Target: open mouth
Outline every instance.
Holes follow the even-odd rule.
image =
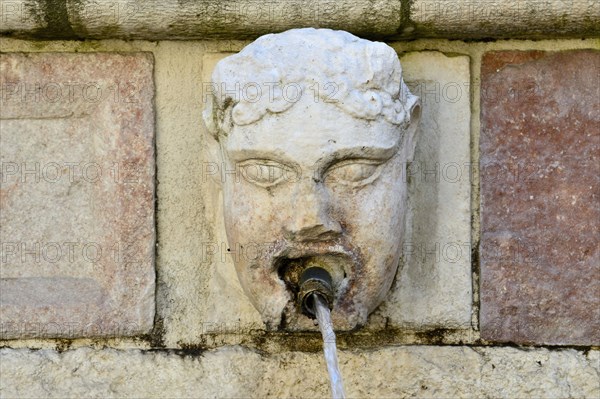
[[[336,253],[328,253],[295,257],[287,257],[285,256],[275,259],[274,265],[277,271],[279,278],[284,281],[289,291],[292,293],[295,301],[300,288],[299,285],[300,277],[305,270],[312,267],[318,267],[327,271],[330,275],[332,279],[334,294],[336,298],[342,293],[347,285],[347,281],[354,264],[352,257],[347,254],[334,252]]]

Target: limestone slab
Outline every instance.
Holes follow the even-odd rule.
[[[316,328],[308,316],[314,288],[328,300],[333,322],[337,330],[351,330],[366,324],[368,315],[382,303],[394,279],[403,247],[407,201],[406,164],[413,160],[421,108],[419,98],[410,93],[402,78],[402,69],[395,50],[386,44],[362,39],[341,30],[305,28],[262,36],[239,52],[218,62],[210,80],[214,88],[208,96],[203,117],[212,139],[210,145],[219,145],[222,156],[214,162],[226,166],[225,179],[215,179],[222,183],[226,232],[238,277],[246,295],[258,311],[267,330],[308,330]],[[277,85],[267,94],[261,89],[274,81]],[[257,243],[270,243],[261,251],[256,251]],[[237,178],[230,173],[237,169],[241,171]],[[253,86],[254,98],[248,91]]]
[[[400,57],[404,76],[411,91],[422,98],[422,116],[414,162],[403,177],[409,186],[409,201],[407,234],[402,243],[403,259],[396,276],[396,282],[387,298],[370,319],[367,328],[382,329],[384,325],[422,330],[437,328],[469,328],[471,320],[472,298],[470,226],[470,136],[469,59],[464,56],[450,57],[438,52],[406,53]],[[205,147],[202,169],[202,195],[211,238],[202,242],[201,264],[208,274],[207,289],[201,294],[202,300],[181,316],[182,330],[198,337],[205,333],[239,333],[251,329],[264,328],[258,313],[243,293],[233,266],[234,248],[229,248],[223,221],[221,199],[218,193],[219,189],[212,179],[214,154],[208,154]],[[204,97],[210,88],[208,84],[215,64],[230,53],[208,53],[203,58]],[[184,322],[193,317],[203,323]],[[185,337],[186,342],[194,342],[198,338]]]
[[[154,316],[154,162],[153,58],[147,53],[97,53],[93,54],[41,53],[36,54],[4,53],[0,55],[0,154],[1,170],[0,203],[0,318],[2,338],[110,336],[133,335],[148,332],[152,327]]]
[[[168,347],[179,347],[183,345],[198,343],[204,333],[239,331],[243,327],[260,328],[260,316],[250,303],[240,299],[245,297],[240,286],[227,249],[227,242],[217,235],[218,227],[217,222],[223,223],[223,218],[217,219],[212,212],[223,202],[218,197],[218,190],[210,184],[212,180],[206,175],[208,158],[204,154],[206,146],[202,120],[203,100],[203,86],[205,70],[204,49],[194,43],[184,42],[167,42],[162,44],[156,53],[157,125],[159,131],[169,132],[157,136],[158,217],[157,276],[158,281],[157,298],[157,317],[164,327],[163,340]]]
[[[410,3],[410,20],[414,23],[410,32],[414,35],[420,37],[475,38],[525,38],[530,39],[536,37],[580,37],[598,31],[597,21],[600,16],[600,10],[597,0],[568,0],[540,1],[522,0],[502,1],[488,0],[484,1],[462,0],[417,0]]]
[[[511,51],[486,53],[482,61],[480,163],[481,177],[481,332],[484,339],[522,343],[588,345],[598,345],[600,341],[600,208],[599,194],[600,180],[600,51],[583,50],[548,53],[539,51],[521,52]]]
[[[245,0],[233,2],[224,2],[209,0],[186,2],[171,0],[124,0],[116,2],[101,2],[90,0],[69,0],[50,5],[41,2],[18,0],[1,0],[0,5],[0,33],[18,36],[34,36],[46,38],[103,38],[131,38],[151,40],[194,39],[242,39],[298,27],[320,26],[351,31],[361,35],[382,36],[394,34],[401,21],[401,0],[379,0],[372,2],[353,0],[289,0],[281,1]]]
[[[97,350],[85,348],[58,353],[52,350],[0,349],[0,396],[5,397],[192,397],[310,398],[331,396],[322,353],[283,352],[278,354],[262,355],[242,347],[225,347],[197,355],[189,355],[170,352],[145,352],[137,350]],[[600,393],[598,378],[599,351],[595,350],[585,353],[571,349],[563,350],[469,347],[402,346],[339,352],[340,367],[348,397],[370,397],[387,398],[410,397],[426,398],[439,397],[465,398],[482,397],[560,397],[597,398]]]
[[[421,98],[422,115],[414,161],[407,170],[406,176],[409,186],[409,208],[407,218],[407,236],[403,243],[403,255],[392,291],[378,313],[389,320],[387,325],[417,329],[442,328],[465,328],[470,326],[472,301],[471,272],[470,197],[471,189],[470,140],[470,85],[469,58],[465,56],[448,56],[438,52],[406,53],[400,57],[406,82],[413,93]]]
[[[254,38],[260,35],[297,27],[324,27],[347,30],[363,37],[440,38],[470,38],[597,37],[600,13],[597,0],[515,0],[511,1],[435,0],[402,1],[398,0],[287,0],[283,1],[241,0],[232,3],[210,0],[184,2],[172,0],[123,0],[116,2],[102,2],[91,0],[69,0],[48,4],[42,1],[24,0],[1,0],[0,5],[0,33],[9,36],[36,38],[69,39],[143,39],[147,40],[194,39],[229,39]]]

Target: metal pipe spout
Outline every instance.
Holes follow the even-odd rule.
[[[301,275],[299,281],[298,305],[302,313],[313,319],[316,318],[316,308],[314,295],[318,295],[326,303],[330,310],[333,309],[334,295],[332,278],[328,271],[323,268],[315,266],[311,266],[304,270]]]

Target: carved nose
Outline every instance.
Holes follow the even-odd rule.
[[[329,210],[329,196],[325,188],[321,184],[310,179],[310,181],[304,182],[299,182],[300,187],[293,196],[292,201],[292,215],[291,220],[286,230],[289,239],[293,241],[322,241],[336,239],[342,231],[341,224],[330,217]]]

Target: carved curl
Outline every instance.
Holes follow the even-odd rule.
[[[327,29],[304,28],[291,30],[281,33],[262,36],[238,53],[223,59],[216,66],[212,76],[211,91],[203,115],[206,125],[215,138],[228,135],[234,125],[246,125],[256,122],[268,113],[280,113],[291,107],[298,100],[298,94],[316,96],[315,100],[332,103],[352,116],[360,119],[373,120],[383,117],[387,122],[406,128],[410,123],[410,111],[419,99],[410,93],[402,78],[402,69],[395,50],[383,43],[364,40],[346,32]]]

